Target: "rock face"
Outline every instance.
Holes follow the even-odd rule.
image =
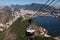
[[[31,25],[30,23],[28,27],[27,25],[27,31],[28,29],[33,30],[31,29],[35,30],[34,35],[35,36],[44,36],[49,37],[47,36],[46,36],[48,32],[47,31],[47,30],[34,24],[32,23]]]

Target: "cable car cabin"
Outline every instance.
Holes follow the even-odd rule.
[[[31,29],[27,29],[29,30],[26,30],[26,36],[33,36],[35,31],[36,30]]]

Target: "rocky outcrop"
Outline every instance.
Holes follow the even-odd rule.
[[[26,28],[29,29],[34,29],[35,30],[34,35],[35,36],[42,36],[49,37],[51,36],[47,35],[48,31],[44,28],[38,26],[32,23],[33,24],[31,24]]]

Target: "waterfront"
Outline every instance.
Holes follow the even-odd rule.
[[[39,26],[41,26],[47,30],[48,30],[48,34],[52,36],[59,36],[60,34],[60,20],[57,19],[53,17],[49,16],[39,16],[35,18],[33,18],[33,22]]]

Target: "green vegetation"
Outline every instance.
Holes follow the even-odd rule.
[[[21,22],[22,18],[21,16],[20,18],[19,18],[11,25],[9,29],[12,29],[10,31],[11,33],[15,33],[17,35],[16,40],[29,40],[28,36],[27,38],[25,34],[26,26],[28,24],[28,20],[25,20]],[[48,38],[44,37],[35,37],[31,40],[55,40],[51,37]],[[3,40],[5,33],[3,33],[0,38],[0,40]]]
[[[0,13],[0,19],[2,17],[2,13]]]
[[[26,28],[25,26],[28,24],[28,20],[26,20],[22,22],[21,23],[22,17],[19,17],[21,18],[17,18],[19,19],[17,20],[12,24],[10,28],[11,28],[11,32],[15,33],[16,35],[17,33],[17,40],[22,40],[22,37],[25,36],[25,32]]]
[[[27,38],[25,34],[26,26],[28,24],[28,20],[26,20],[22,22],[21,23],[22,18],[20,17],[21,18],[17,18],[19,19],[15,21],[11,26],[11,32],[13,32],[17,34],[17,39],[15,40],[29,40],[28,36]],[[33,40],[55,40],[51,37],[48,38],[44,37],[34,37]]]
[[[4,40],[5,36],[5,32],[0,32],[0,40]]]

